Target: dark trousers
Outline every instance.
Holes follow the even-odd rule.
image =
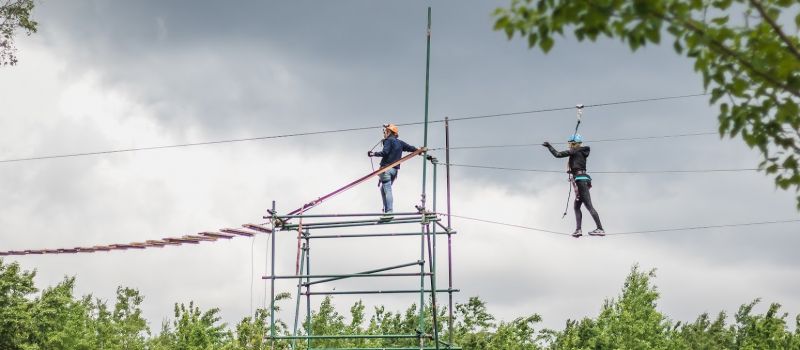
[[[597,228],[603,229],[602,225],[600,221],[599,215],[592,205],[590,193],[591,181],[573,181],[576,194],[574,205],[574,209],[576,218],[576,227],[579,231],[582,226],[582,217],[581,206],[582,204],[588,209],[596,224]]]

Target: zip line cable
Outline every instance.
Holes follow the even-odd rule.
[[[100,155],[140,151],[153,150],[199,146],[254,141],[284,138],[315,135],[365,130],[373,129],[376,127],[358,127],[356,128],[349,128],[320,131],[297,133],[278,135],[224,140],[190,143],[144,147],[121,149],[113,150],[78,153],[54,155],[38,156],[23,158],[16,158],[0,160],[0,163],[6,163],[39,160],[76,157],[95,155]]]
[[[731,224],[708,225],[704,226],[683,227],[664,229],[660,229],[636,231],[621,232],[609,234],[606,235],[620,235],[643,234],[650,233],[671,232],[680,231],[697,230],[717,228],[738,227],[762,225],[774,224],[789,223],[800,222],[800,219],[789,219],[787,220],[782,220],[766,221],[745,223]]]
[[[789,219],[783,220],[764,221],[744,223],[724,224],[713,225],[693,226],[670,228],[646,230],[634,231],[629,231],[614,233],[606,233],[606,236],[641,234],[656,233],[684,231],[712,229],[717,228],[742,227],[775,224],[796,223],[800,223],[800,219]],[[527,230],[566,236],[571,236],[567,233],[549,230],[502,222],[452,214],[452,217],[468,220],[492,224],[523,229]],[[439,214],[443,216],[448,214]]]
[[[569,234],[567,233],[543,229],[531,227],[519,225],[506,223],[495,221],[489,220],[470,217],[457,215],[451,213],[450,216],[457,218],[480,222],[493,224],[524,229],[534,231],[559,235],[569,236]],[[448,215],[446,214],[440,214],[443,215]]]
[[[647,140],[671,138],[688,137],[698,136],[719,135],[719,132],[697,132],[695,133],[687,133],[667,135],[649,136],[640,137],[618,138],[591,140],[586,140],[587,143],[615,142],[628,141]],[[489,145],[465,146],[450,147],[450,150],[477,149],[507,148],[541,146],[543,143],[526,143],[522,144],[511,144]],[[438,147],[436,148],[430,148],[429,151],[445,150],[445,147]],[[551,144],[556,145],[568,144],[566,142],[551,142]]]
[[[140,147],[111,150],[61,154],[4,159],[0,159],[0,163],[9,163],[29,161],[77,157],[154,150],[191,147],[197,146],[268,140],[295,137],[348,132],[376,129],[382,126],[377,126],[358,127],[335,129],[319,131],[302,132],[277,135],[199,142],[165,145]],[[574,109],[574,106],[566,107],[551,108],[505,113],[470,116],[449,118],[449,121],[460,121],[521,115],[542,113]],[[584,105],[585,108],[649,102],[679,99],[709,95],[707,93],[628,100]],[[421,125],[425,122],[396,123],[397,126],[406,126]],[[443,123],[444,119],[429,120],[429,123]]]
[[[701,169],[679,170],[641,170],[619,171],[592,171],[591,174],[656,174],[679,173],[709,173],[732,172],[759,171],[759,168],[731,168],[729,169]],[[563,170],[554,170],[532,169],[502,167],[478,165],[458,164],[451,163],[448,165],[455,167],[459,167],[483,169],[526,172],[545,173],[555,173],[562,174],[566,172]]]
[[[511,116],[515,116],[527,114],[536,114],[540,113],[570,110],[574,110],[576,106],[571,106],[567,107],[563,107],[549,108],[525,111],[493,114],[450,118],[449,121],[459,121]],[[583,108],[597,107],[648,102],[687,98],[709,95],[711,93],[701,93],[695,94],[674,96],[651,98],[604,103],[590,104],[583,105]],[[411,124],[396,124],[399,126],[417,124],[413,123]],[[429,121],[432,122],[443,122],[444,120]]]

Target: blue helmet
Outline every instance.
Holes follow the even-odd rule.
[[[581,135],[576,133],[569,137],[568,142],[575,143],[582,143],[583,139]]]

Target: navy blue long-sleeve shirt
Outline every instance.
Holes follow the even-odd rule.
[[[372,154],[377,157],[382,157],[380,164],[380,167],[384,167],[397,161],[402,157],[402,152],[412,152],[417,151],[416,147],[410,145],[403,141],[398,139],[392,134],[383,141],[383,150]],[[401,165],[397,164],[394,168],[399,169]]]

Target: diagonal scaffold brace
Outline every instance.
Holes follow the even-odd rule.
[[[402,163],[426,151],[425,147],[417,149],[417,150],[386,166],[372,172],[362,177],[351,182],[344,186],[303,205],[300,207],[288,213],[287,215],[295,215],[309,210],[315,207],[325,201],[362,183],[370,179],[383,173],[389,169]],[[266,216],[263,218],[268,219],[274,217],[272,216]]]

